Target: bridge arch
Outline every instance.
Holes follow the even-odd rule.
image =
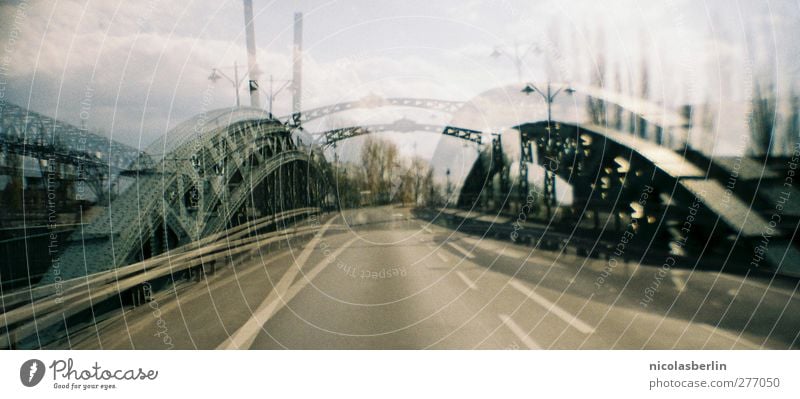
[[[572,187],[573,204],[563,214],[546,221],[555,229],[563,228],[567,232],[580,228],[592,230],[599,243],[605,234],[611,243],[630,227],[637,237],[651,241],[643,244],[652,247],[658,253],[680,253],[703,250],[704,245],[732,248],[737,242],[752,245],[760,238],[768,223],[745,203],[734,196],[726,195],[726,189],[720,182],[707,178],[706,174],[679,153],[636,136],[602,126],[554,121],[529,122],[513,128],[519,132],[523,145],[530,145],[528,161],[557,176]],[[458,205],[469,208],[485,207],[485,197],[491,194],[491,175],[497,173],[497,167],[476,162],[461,193]],[[506,199],[499,203],[525,202],[524,194],[516,192],[510,181],[503,194]],[[548,190],[546,176],[544,189],[534,188],[530,193],[546,202],[555,200],[553,192]],[[484,161],[492,155],[486,152]]]
[[[453,113],[459,110],[464,104],[463,102],[425,98],[385,98],[375,95],[370,95],[354,101],[348,101],[320,107],[307,110],[285,117],[290,123],[298,126],[336,113],[343,112],[355,109],[366,109],[382,107],[404,107],[424,109],[447,113]]]
[[[440,134],[471,142],[480,145],[482,142],[482,132],[475,130],[443,125],[420,124],[412,120],[403,118],[387,124],[375,124],[338,128],[311,134],[315,143],[323,147],[334,146],[340,141],[368,134],[388,132],[424,132]]]
[[[262,110],[249,108],[229,108],[201,114],[178,125],[148,148],[155,163],[153,168],[139,168],[135,183],[71,236],[68,245],[61,257],[60,277],[65,279],[110,269],[165,252],[172,248],[223,230],[246,219],[293,208],[313,205],[323,194],[324,189],[318,179],[320,172],[319,158],[314,154],[297,147],[289,130]],[[53,281],[53,270],[42,281]],[[310,183],[300,188],[296,181]],[[84,257],[83,253],[92,253],[91,257]]]

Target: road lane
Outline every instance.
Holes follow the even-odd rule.
[[[157,296],[158,318],[148,305],[126,312],[129,328],[112,320],[100,324],[99,338],[92,339],[88,331],[75,347],[106,347],[164,348],[164,326],[175,348],[336,349],[489,348],[629,349],[652,348],[727,348],[788,347],[797,333],[797,322],[783,314],[800,311],[798,297],[784,287],[774,292],[755,281],[744,283],[736,276],[717,277],[716,273],[677,271],[662,280],[652,303],[645,307],[640,304],[644,290],[653,281],[657,266],[625,264],[604,275],[608,261],[540,250],[503,241],[467,235],[412,217],[406,208],[377,208],[343,212],[340,218],[326,220],[333,228],[307,241],[294,242],[291,247],[265,252],[268,262],[239,259],[203,284],[187,285]],[[784,311],[749,316],[746,310],[759,308]]]
[[[267,298],[262,303],[247,322],[216,349],[248,349],[262,325],[277,311],[291,299],[288,293],[295,277],[301,273],[302,268],[307,267],[307,262],[312,252],[316,247],[335,218],[327,222],[305,247],[289,269],[281,278]],[[325,260],[323,260],[323,265],[326,265]]]

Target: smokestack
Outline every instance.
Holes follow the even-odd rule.
[[[293,105],[292,110],[295,123],[299,125],[299,121],[301,109],[302,73],[302,40],[303,28],[302,13],[298,12],[294,14],[294,35],[293,58],[293,70],[292,85]]]
[[[260,102],[258,80],[260,73],[258,69],[256,58],[256,50],[254,29],[253,20],[253,15],[252,0],[244,0],[244,13],[246,33],[246,42],[248,54],[248,63],[249,89],[252,107],[260,108]]]

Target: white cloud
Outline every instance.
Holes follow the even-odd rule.
[[[425,97],[467,100],[484,91],[517,81],[512,63],[487,57],[493,46],[539,41],[545,52],[525,59],[524,79],[543,80],[548,67],[557,80],[586,80],[601,47],[609,71],[620,67],[626,92],[637,87],[642,55],[650,59],[653,99],[666,103],[706,101],[709,97],[742,97],[748,93],[734,82],[746,80],[743,62],[749,55],[742,42],[755,37],[749,30],[777,29],[779,38],[798,27],[797,8],[780,1],[769,10],[744,4],[744,12],[717,0],[704,4],[687,1],[642,4],[632,0],[599,3],[587,0],[537,2],[508,0],[431,2],[427,1],[394,2],[389,5],[362,0],[341,2],[273,2],[256,5],[256,24],[262,89],[271,75],[280,80],[291,77],[291,17],[296,7],[305,11],[304,105],[308,107],[356,99],[372,93],[390,97]],[[77,122],[78,105],[90,83],[95,89],[91,125],[112,131],[122,142],[147,144],[168,128],[203,110],[202,97],[211,68],[246,62],[240,0],[179,2],[148,0],[139,2],[66,0],[55,3],[43,1],[30,2],[8,73],[10,100],[68,121]],[[234,104],[234,91],[221,79],[214,88],[213,109]],[[781,65],[798,65],[792,41],[784,40],[777,55]],[[275,114],[289,113],[290,94],[287,89],[277,98]],[[16,4],[0,5],[0,26],[9,26]],[[762,19],[766,24],[739,20],[739,11],[751,20]],[[597,36],[602,29],[607,44],[599,47]],[[6,42],[8,33],[0,28],[0,40]],[[245,89],[241,98],[247,103]]]

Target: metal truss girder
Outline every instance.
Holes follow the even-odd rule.
[[[290,134],[282,125],[270,120],[246,120],[217,128],[195,141],[186,141],[162,158],[155,169],[158,173],[141,175],[129,190],[114,201],[85,227],[71,237],[72,242],[62,255],[62,278],[74,277],[123,265],[133,260],[155,232],[154,227],[163,226],[175,233],[181,242],[188,242],[225,227],[229,219],[249,197],[249,190],[283,165],[297,161],[308,162],[308,155],[298,151],[288,142],[280,146],[282,150],[265,159],[254,168],[248,160],[267,147],[274,148]],[[193,186],[200,193],[198,203],[190,212],[183,204]],[[236,172],[242,174],[243,180],[240,184],[229,187],[227,183]],[[192,154],[212,155],[213,162],[192,160]],[[218,175],[214,170],[217,162],[224,162],[226,167]],[[217,215],[212,214],[214,203],[223,202]],[[166,249],[164,242],[153,242],[157,250]],[[84,258],[84,253],[92,253],[91,259]]]
[[[16,148],[33,147],[39,149],[27,154],[20,154],[36,157],[39,151],[49,146],[61,148],[62,156],[77,158],[73,162],[87,163],[92,161],[105,167],[120,170],[128,168],[143,156],[142,151],[101,136],[91,133],[86,130],[4,101],[0,109],[0,142],[18,144],[23,147],[9,147]]]
[[[312,134],[319,140],[324,140],[323,146],[330,146],[340,141],[367,134],[390,132],[427,132],[445,135],[478,144],[482,144],[482,137],[483,133],[479,131],[444,125],[436,125],[420,124],[406,119],[402,119],[390,124],[379,124],[350,127],[334,129],[320,133]]]
[[[308,156],[304,153],[297,151],[291,151],[276,155],[254,173],[248,179],[249,184],[242,184],[235,189],[229,196],[227,201],[225,214],[221,217],[216,218],[216,221],[210,223],[206,226],[206,230],[203,235],[211,234],[224,228],[224,226],[249,197],[250,190],[262,182],[268,176],[278,170],[281,166],[289,164],[296,161],[308,161]]]
[[[294,114],[286,118],[297,124],[303,124],[316,119],[322,118],[335,113],[342,112],[354,109],[371,108],[375,108],[387,106],[394,106],[418,108],[448,113],[454,113],[464,105],[464,102],[419,98],[383,98],[374,96],[370,96],[360,100],[335,104],[303,111],[299,115]]]

